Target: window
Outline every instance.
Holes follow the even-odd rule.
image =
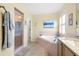
[[[54,28],[54,21],[50,20],[45,20],[43,24],[44,28]]]
[[[61,18],[60,16],[60,27],[59,31],[61,34],[65,34],[65,25],[66,27],[65,23],[66,25],[65,16],[64,14]]]

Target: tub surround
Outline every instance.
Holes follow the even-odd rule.
[[[51,56],[57,56],[57,42],[54,40],[56,39],[55,36],[43,35],[41,37],[40,35],[37,39],[37,43],[42,49],[43,47],[45,51],[46,50],[48,55]]]
[[[39,38],[44,40],[50,43],[57,43],[57,39],[55,35],[54,36],[50,35],[41,35],[43,36],[39,36]]]

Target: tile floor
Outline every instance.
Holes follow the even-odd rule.
[[[42,48],[36,43],[32,43],[27,46],[29,47],[25,47],[23,48],[14,55],[17,56],[47,56],[47,54],[48,56],[47,51],[44,51],[46,50]]]

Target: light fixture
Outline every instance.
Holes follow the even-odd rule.
[[[22,16],[18,15],[17,14],[16,19],[22,19]]]

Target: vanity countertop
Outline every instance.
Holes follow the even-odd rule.
[[[79,56],[79,39],[75,38],[63,37],[59,37],[59,40],[64,44],[70,49],[72,50],[70,51],[72,51],[77,55]]]

